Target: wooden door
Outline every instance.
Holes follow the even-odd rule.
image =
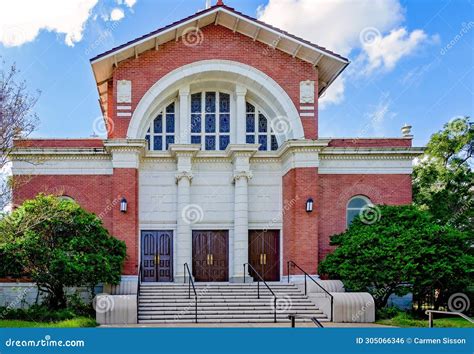
[[[142,231],[141,240],[141,254],[142,274],[141,272],[142,281],[147,282],[169,282],[173,280],[173,271],[172,267],[173,263],[173,246],[172,231]]]
[[[228,231],[193,231],[192,241],[193,263],[193,275],[196,281],[211,282],[228,281],[228,275],[229,271],[228,266]]]
[[[263,231],[257,230],[253,230],[249,232],[249,262],[262,277],[266,281],[280,281],[280,253],[279,230],[267,230]],[[257,279],[253,271],[250,270],[250,275]]]

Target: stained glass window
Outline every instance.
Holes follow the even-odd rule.
[[[259,148],[260,151],[279,150],[278,142],[275,135],[273,134],[270,122],[268,120],[264,114],[256,107],[247,101],[246,106],[247,111],[246,116],[246,144],[254,144],[256,143],[260,145]]]
[[[196,93],[191,95],[191,144],[201,144],[202,148],[206,150],[225,150],[230,142],[231,120],[230,121],[231,103],[231,98],[230,94],[219,92],[207,92]]]
[[[158,114],[152,123],[146,134],[145,140],[146,139],[149,150],[158,151],[168,150],[170,144],[173,144],[175,140],[175,104],[171,103],[162,110]]]
[[[220,139],[219,146],[220,150],[225,150],[229,144],[230,142],[230,136],[226,135],[222,135],[218,138]]]
[[[220,114],[220,116],[219,129],[221,133],[230,133],[230,114]]]

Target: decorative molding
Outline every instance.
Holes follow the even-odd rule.
[[[237,180],[245,178],[247,181],[253,178],[253,173],[250,171],[235,171],[233,177],[233,182],[237,181]]]
[[[176,174],[175,176],[176,184],[178,184],[180,180],[184,178],[188,179],[191,184],[193,178],[193,174],[191,172],[187,171],[182,171],[177,173]]]
[[[130,110],[133,108],[130,106],[117,106],[117,110]]]
[[[132,115],[132,113],[130,112],[117,112],[117,117],[131,117]]]
[[[304,81],[300,82],[300,103],[307,103],[314,104],[315,102],[315,82],[310,80],[306,80],[308,81]]]
[[[131,103],[132,101],[132,85],[131,81],[127,80],[118,80],[117,83],[117,103]]]
[[[315,113],[313,112],[301,112],[300,115],[300,117],[315,117]]]

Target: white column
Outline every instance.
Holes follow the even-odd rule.
[[[191,223],[186,217],[187,208],[191,205],[190,190],[192,175],[190,172],[183,171],[178,173],[176,176],[177,186],[177,221],[176,244],[176,249],[174,253],[176,257],[175,282],[183,282],[185,274],[184,269],[184,264],[187,263],[191,272],[192,272],[192,234]]]
[[[246,98],[247,88],[237,85],[235,90],[236,98],[236,137],[235,144],[246,144]]]
[[[235,195],[234,204],[234,224],[233,261],[233,274],[231,278],[231,282],[243,282],[244,273],[243,264],[248,262],[248,181],[252,176],[251,171],[240,171],[234,173],[235,190],[234,191]]]
[[[190,121],[189,106],[190,106],[189,102],[190,86],[186,86],[179,89],[179,129],[177,143],[182,144],[190,144]]]
[[[171,146],[170,151],[177,161],[177,171],[176,175],[177,191],[177,216],[176,214],[177,226],[175,244],[173,252],[174,260],[174,282],[183,282],[184,272],[184,264],[187,263],[192,273],[192,225],[195,220],[195,213],[200,211],[195,209],[196,207],[191,204],[191,196],[192,168],[193,158],[200,149],[200,146],[191,145],[176,144]]]

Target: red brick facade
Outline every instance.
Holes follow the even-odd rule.
[[[130,118],[117,117],[112,102],[116,102],[116,80],[131,80],[133,89],[132,94],[132,113],[143,96],[157,81],[170,72],[185,65],[198,61],[216,59],[237,61],[253,67],[263,72],[277,82],[289,96],[299,110],[300,91],[300,82],[308,80],[318,81],[317,70],[310,64],[259,42],[255,42],[250,38],[221,26],[210,25],[202,29],[202,43],[194,46],[187,45],[181,40],[168,42],[162,45],[158,51],[152,50],[140,54],[138,58],[129,59],[120,63],[113,76],[113,85],[109,83],[109,94],[114,95],[108,98],[108,109],[110,118],[114,121],[114,129],[110,136],[112,138],[122,138],[126,136]],[[311,118],[302,118],[306,138],[313,139],[317,138],[317,119]],[[317,102],[314,110],[317,112]]]
[[[412,201],[412,181],[410,175],[319,175],[319,191],[316,203],[320,205],[318,218],[319,222],[319,259],[321,260],[334,249],[329,245],[330,236],[343,232],[346,228],[347,223],[346,218],[346,208],[349,201],[353,196],[362,195],[368,197],[373,204],[397,205],[410,204]]]
[[[308,199],[318,195],[318,182],[319,176],[316,168],[297,168],[289,171],[283,178],[283,255],[284,275],[287,275],[287,262],[291,261],[295,262],[301,267],[311,274],[316,274],[318,262],[318,208],[311,213],[306,212],[306,203]],[[297,274],[300,272],[296,270],[291,274]]]

